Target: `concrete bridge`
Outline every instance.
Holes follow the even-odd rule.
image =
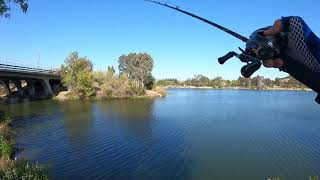
[[[29,67],[24,66],[5,63],[0,61],[0,87],[2,92],[2,96],[11,97],[27,97],[42,98],[46,98],[51,97],[60,92],[63,88],[61,82],[61,78],[59,70],[48,69]]]

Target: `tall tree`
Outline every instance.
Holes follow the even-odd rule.
[[[205,75],[197,74],[199,75],[195,75],[191,81],[193,86],[204,86],[208,85],[209,81],[210,81],[208,77],[204,76]]]
[[[10,14],[11,6],[12,4],[16,4],[20,6],[21,9],[25,14],[28,9],[28,0],[0,0],[0,16],[3,16],[8,18],[9,16],[10,18]]]
[[[113,66],[108,66],[107,71],[109,73],[115,74],[115,70]]]
[[[94,94],[94,88],[93,84],[94,82],[94,78],[92,72],[93,66],[90,60],[85,57],[79,57],[78,52],[74,52],[69,55],[65,61],[65,65],[61,65],[61,75],[63,83],[68,86],[71,91],[72,92],[81,98],[83,98],[91,96]]]
[[[121,76],[121,74],[125,74],[129,77],[128,78],[135,82],[144,86],[153,84],[154,79],[152,76],[152,72],[154,65],[154,61],[150,55],[146,53],[138,53],[140,54],[135,53],[131,53],[127,55],[122,55],[119,59],[119,72]],[[151,87],[146,87],[149,88]]]

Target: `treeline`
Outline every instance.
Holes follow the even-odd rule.
[[[92,97],[105,98],[125,98],[144,95],[146,90],[152,89],[155,81],[154,77],[152,75],[154,61],[150,55],[145,53],[131,53],[127,55],[122,55],[119,59],[119,66],[118,64],[119,73],[117,74],[114,67],[110,66],[104,71],[93,71],[93,66],[90,60],[86,57],[80,57],[78,52],[72,52],[67,58],[61,68],[61,75],[63,84],[68,87],[69,93],[69,98],[78,98],[83,99]]]
[[[257,89],[280,88],[286,88],[303,89],[308,88],[292,77],[290,76],[283,78],[275,78],[275,80],[272,80],[268,78],[264,78],[263,76],[257,76],[252,78],[248,78],[240,77],[236,80],[226,80],[221,77],[218,77],[211,79],[203,75],[196,75],[192,78],[188,79],[185,81],[177,81],[179,80],[173,78],[169,79],[165,79],[159,80],[157,81],[157,85],[162,86],[188,86],[201,87],[224,88],[236,88]]]

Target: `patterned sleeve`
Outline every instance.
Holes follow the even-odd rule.
[[[282,23],[283,29],[288,35],[288,45],[287,49],[285,53],[292,59],[298,61],[302,63],[314,72],[320,72],[320,40],[311,30],[301,17],[293,16],[288,17],[282,17]]]

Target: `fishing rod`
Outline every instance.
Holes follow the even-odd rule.
[[[145,1],[161,5],[162,6],[164,6],[180,12],[185,14],[202,21],[221,30],[243,41],[243,42],[247,42],[249,40],[248,38],[237,33],[220,25],[206,19],[198,16],[196,15],[183,10],[179,9],[179,7],[174,7],[167,4],[162,3],[157,1],[151,0],[145,0]]]
[[[248,38],[237,33],[220,25],[208,20],[186,11],[179,8],[168,5],[157,1],[151,0],[145,0],[145,1],[157,4],[175,10],[192,17],[200,20],[225,32],[241,40],[247,44],[245,50],[239,48],[242,53],[241,54],[235,53],[237,52],[232,51],[228,53],[224,56],[219,58],[218,61],[221,64],[223,64],[231,58],[235,56],[240,59],[240,61],[247,63],[247,65],[243,66],[241,70],[241,74],[245,77],[248,78],[261,67],[263,60],[271,59],[278,55],[281,49],[283,48],[282,45],[277,38],[273,37],[263,37],[260,35],[266,28],[260,29],[256,31]]]
[[[153,0],[144,0],[149,2],[172,9],[192,17],[206,23],[231,35],[237,38],[246,43],[245,50],[244,50],[239,47],[240,53],[235,52],[231,51],[222,57],[218,58],[218,63],[223,64],[227,61],[233,57],[237,57],[240,61],[246,63],[241,69],[241,73],[244,77],[248,78],[252,76],[257,70],[261,68],[263,61],[271,59],[280,58],[284,60],[284,65],[279,70],[286,72],[296,79],[316,92],[319,93],[316,100],[320,105],[320,72],[316,72],[310,67],[289,55],[291,50],[288,50],[288,32],[281,32],[280,34],[273,36],[265,36],[264,31],[271,28],[270,26],[256,30],[248,38],[220,25],[201,17],[176,7],[163,3]]]

